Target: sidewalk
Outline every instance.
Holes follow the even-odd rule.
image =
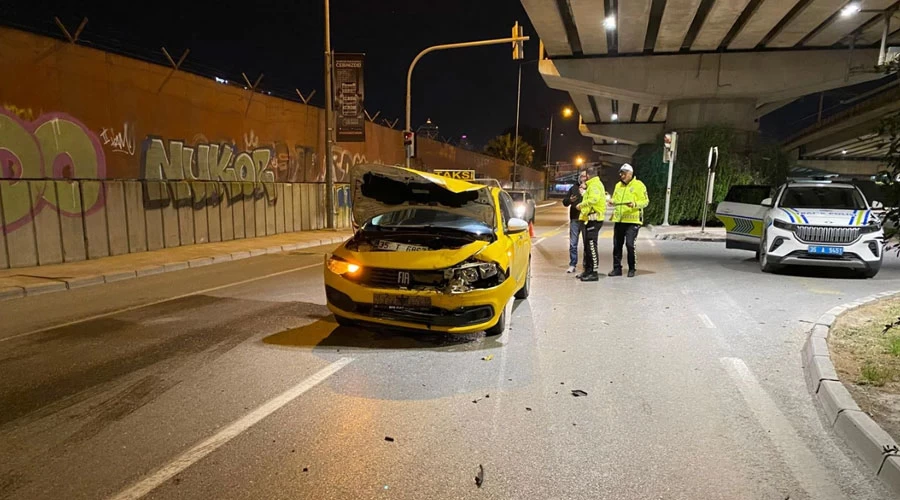
[[[10,299],[114,282],[143,276],[232,261],[270,253],[276,253],[325,245],[335,245],[347,239],[352,234],[348,231],[319,230],[288,233],[271,236],[179,247],[62,264],[0,270],[0,300]]]
[[[666,227],[658,226],[648,226],[655,239],[664,240],[698,241],[711,242],[724,242],[726,233],[724,227],[708,227],[701,234],[701,228],[694,226],[670,226]]]

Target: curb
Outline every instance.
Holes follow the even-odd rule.
[[[839,315],[854,309],[893,296],[900,295],[899,290],[874,295],[833,308],[820,316],[811,329],[802,351],[802,359],[805,376],[810,391],[819,403],[831,428],[853,449],[871,471],[896,494],[900,495],[900,449],[895,441],[867,414],[860,409],[845,386],[839,379],[830,357],[827,341],[831,328]]]
[[[52,279],[48,278],[48,282],[22,286],[0,287],[0,302],[8,300],[110,283],[146,276],[178,271],[239,260],[262,255],[286,252],[325,245],[338,244],[346,241],[347,237],[334,237],[312,240],[305,242],[265,247],[191,259],[186,261],[179,261],[156,265],[151,265],[124,271],[118,271],[110,273],[69,278]]]

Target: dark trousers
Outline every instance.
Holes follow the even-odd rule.
[[[601,221],[589,221],[585,222],[584,231],[585,248],[584,269],[585,274],[593,273],[597,272],[599,265],[598,238],[603,222]]]
[[[636,265],[635,242],[641,225],[628,223],[614,223],[614,229],[613,260],[613,266],[614,270],[622,271],[623,244],[627,248],[628,254],[628,268],[634,270]]]
[[[583,236],[584,223],[579,220],[571,220],[570,223],[569,248],[569,265],[572,267],[576,267],[578,258],[578,248],[579,240]]]

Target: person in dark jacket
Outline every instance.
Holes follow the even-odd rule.
[[[563,201],[563,205],[569,207],[569,226],[570,230],[569,237],[569,266],[566,273],[572,273],[576,271],[578,258],[578,242],[580,237],[583,238],[584,230],[584,222],[579,219],[581,214],[577,207],[583,200],[583,195],[585,188],[585,184],[588,179],[586,170],[579,173],[578,183],[572,186]]]

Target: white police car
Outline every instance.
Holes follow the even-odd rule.
[[[793,180],[775,189],[770,198],[771,188],[766,186],[733,186],[724,200],[718,207],[716,215],[726,226],[726,247],[756,250],[762,272],[773,272],[784,266],[821,266],[853,269],[865,277],[874,277],[880,269],[883,259],[883,232],[880,219],[872,211],[881,208],[878,202],[869,204],[861,190],[853,184],[828,180]]]

